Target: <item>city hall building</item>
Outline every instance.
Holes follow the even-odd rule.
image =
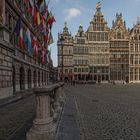
[[[94,15],[86,32],[85,33],[81,24],[74,38],[69,31],[66,22],[62,33],[58,33],[58,44],[57,42],[58,50],[58,74],[60,79],[67,80],[80,80],[84,81],[93,80],[99,82],[115,82],[122,83],[126,82],[135,83],[140,83],[140,20],[138,19],[136,24],[131,30],[126,28],[126,22],[122,18],[122,14],[116,14],[116,18],[112,22],[112,26],[113,27],[109,28],[105,19],[101,11],[101,5],[99,1],[96,6],[96,10]]]
[[[1,0],[0,3],[0,99],[8,97],[14,95],[15,93],[31,89],[42,85],[46,85],[48,82],[50,71],[52,76],[53,75],[52,73],[53,67],[52,63],[49,52],[46,57],[45,50],[44,53],[45,54],[43,57],[43,47],[41,47],[42,43],[42,37],[41,39],[42,32],[43,30],[40,22],[43,20],[42,15],[36,4],[36,1],[31,0],[27,2],[24,1],[26,0]],[[34,41],[34,46],[30,47],[28,44],[32,42],[34,37],[37,37]],[[33,16],[33,7],[35,8],[36,6],[36,14],[35,11]],[[26,36],[28,39],[28,43],[24,41]],[[18,31],[20,29],[21,25],[22,23],[22,30]],[[39,20],[37,22],[34,20]],[[19,42],[19,41],[19,40],[23,42]],[[39,18],[35,17],[38,16]],[[41,21],[39,21],[40,18]],[[19,34],[16,33],[19,32]],[[44,42],[45,44],[45,39]]]

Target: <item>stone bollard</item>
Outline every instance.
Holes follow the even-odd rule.
[[[50,95],[51,94],[53,90],[51,86],[47,87],[49,88],[36,88],[34,91],[34,92],[36,95],[36,104],[37,102],[36,111],[36,117],[34,121],[33,122],[33,126],[29,131],[27,134],[27,140],[52,140],[54,139],[53,132],[54,134],[53,118],[50,113],[51,112]]]

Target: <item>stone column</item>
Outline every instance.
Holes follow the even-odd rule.
[[[46,90],[46,94],[43,89],[41,92],[41,90],[37,90],[34,92],[36,95],[36,101],[37,105],[36,114],[36,118],[33,122],[33,126],[27,134],[27,140],[53,140],[54,138],[53,134],[54,132],[53,119],[50,114],[50,108],[51,110],[50,103],[50,97],[49,95],[50,93],[51,92]]]

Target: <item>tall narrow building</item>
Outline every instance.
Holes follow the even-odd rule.
[[[130,56],[129,54],[130,59],[129,57],[130,61],[130,65],[129,69],[130,73],[129,72],[130,76],[130,83],[137,83],[139,82],[140,84],[140,22],[139,17],[136,24],[134,27],[133,27],[130,33],[130,44],[129,48]]]
[[[58,71],[60,80],[69,81],[71,81],[73,77],[73,37],[72,37],[70,32],[68,30],[67,23],[65,23],[63,30],[63,32],[58,34],[58,40],[57,44],[58,48]]]
[[[88,78],[89,71],[88,60],[88,44],[85,33],[84,33],[82,25],[80,25],[77,33],[74,39],[73,48],[73,52],[74,56],[73,54],[74,70],[74,76],[75,80],[87,80]]]
[[[89,63],[90,75],[92,75],[92,79],[96,81],[100,81],[105,82],[109,80],[109,29],[103,15],[101,11],[101,4],[99,3],[97,3],[96,8],[96,12],[91,22],[90,21],[90,25],[88,28],[87,32],[87,36],[89,48]]]
[[[126,28],[125,21],[123,21],[122,16],[122,14],[118,14],[117,12],[115,22],[113,20],[112,30],[111,28],[110,35],[110,80],[113,82],[124,82],[124,81],[128,82],[129,78],[129,33],[127,29]]]

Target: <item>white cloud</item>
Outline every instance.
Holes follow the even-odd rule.
[[[73,8],[69,8],[71,9],[66,9],[65,12],[67,15],[65,18],[65,22],[66,21],[72,20],[71,19],[76,17],[80,15],[81,15],[81,11],[79,9]]]

